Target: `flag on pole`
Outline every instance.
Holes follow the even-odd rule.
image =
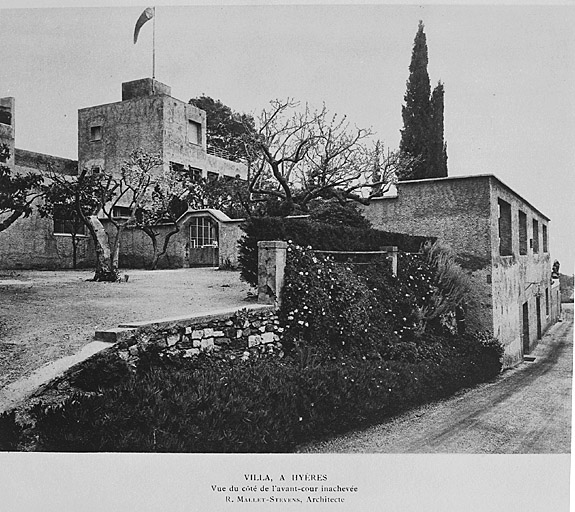
[[[154,9],[149,7],[145,9],[137,20],[134,32],[134,44],[136,44],[140,30],[145,23],[154,17]]]

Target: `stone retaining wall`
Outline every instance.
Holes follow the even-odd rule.
[[[275,306],[254,306],[245,309],[179,319],[171,319],[140,325],[123,325],[118,329],[107,331],[118,337],[115,349],[122,358],[130,363],[135,363],[143,352],[151,349],[170,356],[192,357],[204,352],[233,357],[244,357],[254,350],[271,352],[282,349],[280,340],[283,329],[280,325]],[[105,331],[98,334],[100,339],[104,338]]]

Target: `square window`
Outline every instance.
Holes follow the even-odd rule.
[[[191,120],[189,120],[188,127],[188,141],[193,144],[200,145],[202,144],[202,128],[201,124]]]
[[[93,141],[98,141],[102,140],[102,128],[101,124],[96,126],[92,126],[90,129],[90,140]]]

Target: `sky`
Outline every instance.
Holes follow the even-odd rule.
[[[551,258],[560,260],[562,273],[572,274],[575,262],[573,195],[575,180],[573,170],[575,122],[575,6],[561,5],[355,5],[186,5],[170,7],[156,3],[156,79],[172,87],[172,96],[185,101],[204,93],[238,111],[257,115],[273,99],[291,98],[344,115],[357,126],[372,128],[389,149],[399,148],[402,108],[414,36],[420,19],[425,23],[432,88],[441,79],[445,88],[445,139],[448,144],[448,175],[494,174],[551,219],[550,232]],[[0,9],[0,96],[16,97],[16,147],[24,149],[77,159],[77,109],[121,100],[121,82],[152,76],[152,22],[143,26],[138,43],[133,45],[134,24],[146,6]]]

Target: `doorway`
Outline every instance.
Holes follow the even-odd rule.
[[[523,353],[527,355],[530,351],[529,342],[529,311],[528,302],[523,303],[523,327],[522,331],[523,335]]]
[[[188,263],[190,267],[199,266],[218,266],[219,262],[218,239],[218,228],[217,224],[211,217],[205,216],[199,217],[192,217],[189,227],[189,244]]]
[[[542,335],[542,331],[541,312],[541,300],[540,296],[536,296],[536,306],[537,328],[537,340],[541,339]]]

